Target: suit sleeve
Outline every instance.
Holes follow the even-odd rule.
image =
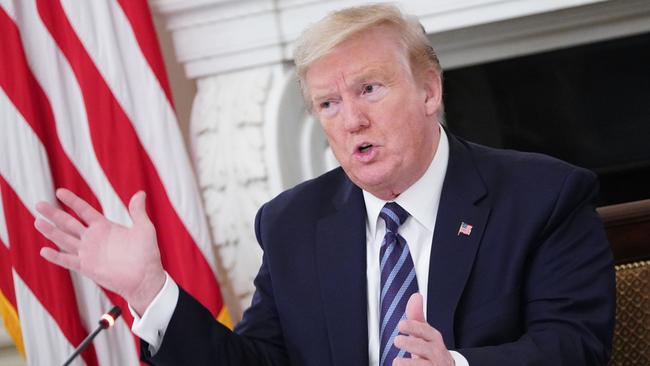
[[[600,220],[592,204],[598,191],[598,184],[593,173],[582,170],[575,170],[567,176],[556,200],[555,205],[546,225],[531,249],[527,264],[522,298],[524,334],[517,340],[511,343],[472,348],[463,348],[456,350],[466,357],[471,366],[494,365],[606,365],[610,354],[614,322],[615,302],[615,277],[611,252]]]
[[[216,320],[208,310],[181,288],[177,304],[158,352],[153,356],[149,354],[147,342],[141,341],[141,355],[143,360],[153,365],[167,366],[176,365],[282,365],[289,364],[284,346],[281,330],[274,304],[270,276],[265,259],[255,280],[256,289],[251,306],[245,313],[243,319],[233,332]],[[256,232],[259,241],[259,230],[263,207],[258,212],[255,222]]]

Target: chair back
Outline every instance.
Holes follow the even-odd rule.
[[[598,211],[603,221],[614,256],[616,267],[616,288],[617,298],[616,321],[610,366],[650,366],[650,200],[645,200],[599,208]]]

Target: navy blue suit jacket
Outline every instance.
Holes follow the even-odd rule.
[[[465,142],[449,134],[450,154],[437,217],[430,260],[427,321],[441,333],[448,348],[457,350],[467,358],[470,365],[604,365],[609,356],[614,319],[615,287],[612,257],[602,226],[592,204],[597,192],[597,182],[593,173],[545,156],[492,149]],[[216,322],[206,310],[183,290],[160,349],[149,361],[161,365],[368,365],[365,210],[362,193],[339,168],[282,193],[259,210],[255,224],[257,238],[264,251],[263,262],[255,281],[256,290],[252,303],[233,333]],[[457,235],[461,221],[473,225],[471,236]]]

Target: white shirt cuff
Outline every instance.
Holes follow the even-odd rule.
[[[167,272],[165,282],[162,288],[145,311],[141,318],[129,304],[129,310],[134,319],[131,329],[134,334],[149,344],[149,352],[153,355],[158,351],[176,306],[179,295],[179,290],[177,285]]]
[[[454,359],[455,365],[456,366],[469,366],[469,364],[465,357],[461,354],[455,351],[448,351],[450,352],[453,359]]]

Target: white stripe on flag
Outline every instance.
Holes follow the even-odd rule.
[[[2,89],[0,89],[0,129],[7,133],[0,134],[0,154],[10,159],[0,159],[0,173],[14,190],[25,206],[34,217],[38,217],[35,206],[38,201],[45,201],[54,202],[53,185],[45,151],[40,141],[31,129],[29,125],[17,111]],[[125,322],[121,319],[111,331],[112,335],[97,338],[94,344],[98,359],[106,366],[136,365],[138,361],[137,354],[130,331]],[[78,309],[85,328],[90,331],[96,327],[96,323],[104,311],[110,310],[110,303],[99,287],[87,278],[73,274],[73,283],[75,287]],[[27,302],[18,302],[20,314],[32,314],[21,307]],[[51,343],[52,339],[44,337],[39,338],[41,343]],[[23,162],[30,162],[30,170],[24,169]],[[35,331],[39,327],[21,328]],[[22,333],[39,333],[27,331]],[[31,301],[38,302],[34,297]]]
[[[2,89],[0,89],[0,128],[3,132],[0,136],[0,167],[0,174],[14,190],[29,210],[34,216],[33,205],[29,205],[38,191],[45,191],[45,187],[51,187],[51,179],[47,165],[47,158],[40,143],[20,114],[16,110]],[[73,348],[59,329],[56,323],[17,274],[13,271],[14,283],[18,312],[29,316],[20,316],[21,329],[38,329],[38,332],[23,332],[23,339],[28,360],[28,364],[33,365],[62,363]],[[41,177],[27,176],[21,165],[24,160],[32,162],[35,171],[41,172]],[[7,245],[11,246],[17,244],[7,241]],[[44,166],[44,170],[39,169],[39,165]]]
[[[2,196],[0,193],[0,241],[5,244],[4,245],[8,247],[9,246],[8,241],[8,235],[5,218],[2,200]],[[2,118],[1,114],[0,118]]]
[[[46,153],[40,141],[6,95],[3,89],[0,89],[0,128],[3,132],[0,136],[0,156],[4,156],[0,161],[0,173],[20,198],[32,215],[36,218],[35,204],[42,199],[54,203],[53,185]],[[25,162],[29,162],[30,170],[24,169]]]
[[[2,7],[7,13],[11,18],[15,20],[15,15],[16,11],[12,0],[4,0],[0,1],[0,7]]]
[[[171,203],[185,227],[201,250],[215,275],[216,271],[213,253],[204,213],[200,204],[194,204],[201,200],[179,130],[174,112],[155,75],[144,58],[127,18],[118,3],[114,0],[108,2],[63,0],[62,5],[67,16],[83,45],[131,122],[142,145],[146,150],[156,169]],[[120,50],[120,52],[106,52],[106,49]]]
[[[0,4],[17,26],[29,68],[47,100],[30,104],[23,88],[14,88],[15,78],[2,79],[9,87],[0,91],[0,173],[18,199],[34,217],[36,202],[43,200],[55,202],[53,182],[75,185],[80,182],[87,196],[95,195],[107,218],[122,224],[131,224],[121,196],[124,192],[118,180],[114,189],[109,178],[122,180],[126,177],[107,176],[103,169],[115,163],[115,159],[99,162],[93,142],[100,143],[99,158],[108,149],[122,147],[108,142],[111,136],[103,131],[110,119],[99,119],[104,125],[89,124],[88,112],[93,119],[96,99],[92,94],[97,80],[84,55],[78,60],[66,60],[66,54],[76,57],[78,43],[69,36],[67,24],[56,25],[62,16],[56,2],[51,12],[48,5],[31,0],[0,0]],[[154,168],[175,213],[184,227],[202,252],[214,273],[215,267],[206,219],[202,209],[200,197],[170,102],[139,47],[129,21],[116,0],[93,2],[63,0],[61,5],[74,31],[116,100],[124,110]],[[20,282],[21,290],[16,292],[19,313],[25,315],[21,320],[30,364],[50,364],[64,361],[53,354],[61,351],[66,357],[72,348],[57,345],[62,339],[66,344],[68,333],[75,332],[71,339],[79,336],[79,324],[68,325],[60,309],[50,303],[61,304],[62,298],[53,301],[49,291],[57,285],[38,277],[38,269],[17,267],[24,277]],[[57,273],[70,297],[69,307],[77,322],[72,296],[76,298],[81,321],[88,331],[94,330],[98,316],[109,307],[107,295],[94,283],[75,274],[71,276],[75,293],[68,286],[67,277]],[[128,327],[123,320],[112,330],[96,340],[94,346],[98,361],[102,366],[138,365],[138,355]],[[0,235],[9,246],[9,233],[22,233],[6,226],[4,210],[0,218]],[[20,252],[21,247],[14,247],[17,253],[37,254],[38,240],[30,239],[31,252]],[[129,141],[125,148],[140,152],[138,142]],[[49,121],[49,112],[40,115],[48,102],[55,121]],[[21,54],[7,54],[7,61],[15,57],[22,67]],[[215,294],[202,294],[204,299],[218,299],[218,286]],[[43,18],[53,22],[52,35],[41,17],[42,12]],[[57,41],[64,45],[71,39],[72,50],[58,47]],[[93,77],[77,79],[75,72],[83,74],[89,72]],[[44,123],[55,123],[55,129],[42,128]],[[41,321],[52,328],[43,333]],[[30,219],[23,217],[20,225],[29,224]],[[101,83],[102,99],[107,95]],[[98,138],[94,132],[105,133]],[[42,312],[32,318],[32,312]],[[160,187],[154,174],[155,186]]]
[[[68,61],[58,47],[38,15],[35,2],[31,0],[19,1],[20,19],[14,19],[21,31],[22,42],[30,68],[38,82],[50,101],[56,124],[57,135],[66,154],[98,199],[107,218],[124,225],[132,225],[127,210],[109,182],[96,157],[89,131],[85,106],[78,83]],[[4,3],[12,0],[0,0]],[[52,68],[56,68],[57,72],[52,72]],[[43,63],[43,59],[50,60]]]
[[[137,365],[139,360],[130,330],[123,317],[120,317],[111,329],[95,339],[93,342],[97,356],[101,366],[118,366]],[[80,313],[85,328],[91,333],[97,326],[99,318],[112,307],[111,303],[103,292],[97,285],[88,279],[74,272],[71,272],[73,282]],[[122,311],[128,311],[128,309],[122,309]]]
[[[74,347],[69,343],[50,314],[43,307],[17,273],[13,270],[13,275],[17,306],[19,309],[19,313],[23,315],[19,317],[20,323],[23,330],[23,338],[28,365],[57,365],[62,364],[73,351]],[[80,358],[72,365],[84,365]],[[39,331],[24,331],[29,329]]]

